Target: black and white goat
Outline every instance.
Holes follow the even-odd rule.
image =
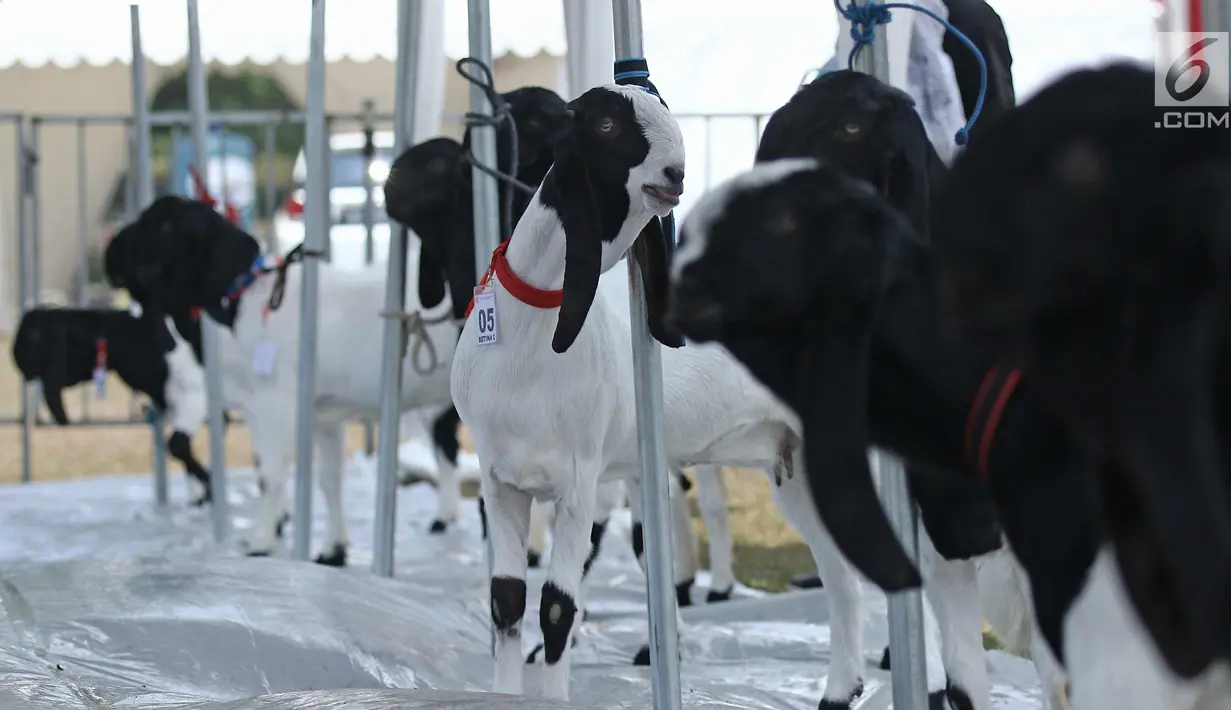
[[[520,629],[526,602],[526,543],[532,499],[556,501],[552,553],[539,608],[546,649],[541,691],[549,698],[568,697],[569,640],[577,619],[578,599],[597,484],[604,480],[636,480],[638,473],[636,424],[632,393],[632,352],[627,278],[620,267],[630,247],[646,279],[652,334],[673,348],[663,352],[667,452],[672,465],[711,464],[743,465],[774,472],[781,483],[774,495],[781,510],[810,545],[833,604],[833,660],[821,707],[849,707],[862,689],[862,594],[857,576],[830,541],[811,506],[798,460],[798,419],[720,347],[683,344],[664,324],[667,245],[657,219],[677,204],[684,176],[682,135],[676,122],[657,98],[634,86],[595,87],[570,103],[572,128],[556,147],[555,162],[506,246],[494,254],[492,275],[476,299],[476,310],[498,335],[493,346],[478,345],[478,316],[469,316],[455,355],[451,391],[477,449],[493,543],[492,620],[497,632],[496,691],[521,693]],[[937,658],[928,681],[936,704],[944,702],[945,678]]]
[[[128,387],[149,397],[171,432],[167,442],[168,452],[184,465],[193,487],[192,505],[200,505],[211,500],[209,473],[192,454],[191,439],[206,415],[206,398],[203,374],[190,349],[169,321],[135,317],[126,310],[46,307],[40,305],[23,314],[12,347],[13,360],[26,381],[39,381],[47,407],[61,427],[70,424],[62,399],[62,391],[113,370]],[[162,345],[169,336],[175,346],[167,352]]]
[[[224,380],[238,392],[251,431],[259,476],[264,488],[249,548],[251,554],[267,554],[273,549],[279,524],[285,514],[285,486],[294,446],[294,420],[286,408],[295,398],[298,368],[300,270],[281,265],[270,274],[260,274],[264,258],[255,239],[200,202],[164,196],[121,231],[127,244],[125,284],[136,284],[146,300],[142,305],[149,314],[186,314],[196,308],[225,327],[220,344]],[[344,564],[348,542],[341,500],[344,422],[375,414],[380,404],[379,355],[374,349],[356,349],[355,344],[372,341],[380,329],[384,284],[384,266],[349,272],[321,264],[320,342],[318,359],[316,444],[322,454],[317,478],[326,499],[328,519],[326,550],[316,561],[336,565]],[[448,404],[448,367],[456,335],[446,307],[434,312],[418,307],[414,282],[408,282],[408,310],[419,310],[423,327],[412,334],[404,365],[403,410]],[[293,294],[276,307],[284,292]]]
[[[414,145],[395,160],[385,187],[386,207],[390,217],[412,229],[422,239],[418,278],[420,301],[437,305],[447,290],[456,298],[472,293],[477,281],[474,268],[473,200],[466,146],[442,136]],[[520,165],[516,178],[523,184],[537,189],[551,165],[550,142],[556,140],[565,113],[562,99],[557,109],[541,89],[530,94],[528,88],[502,95],[510,104],[510,114],[518,126]],[[697,466],[701,508],[711,539],[711,585],[706,601],[721,601],[730,598],[734,585],[729,522],[727,517],[725,492],[716,467]],[[677,602],[688,606],[695,577],[695,540],[685,499],[674,495],[673,521],[677,544],[676,573]],[[588,560],[596,559],[611,511],[624,504],[625,492],[621,480],[600,484]],[[554,504],[536,502],[532,508],[527,558],[531,567],[537,567],[546,548],[546,527],[554,511]],[[638,560],[643,560],[644,548],[639,496],[634,495],[630,500],[634,515],[631,545]],[[529,203],[519,190],[514,192],[511,221],[518,222]],[[501,168],[509,168],[508,134],[500,133]],[[465,306],[455,306],[455,316],[460,319],[465,316]],[[687,490],[688,482],[680,473],[679,482],[679,491]]]
[[[824,502],[831,497],[854,501],[849,491],[870,485],[863,453],[869,444],[892,450],[910,462],[912,473],[985,481],[1012,551],[1028,575],[1030,592],[1046,647],[1035,645],[1036,664],[1053,653],[1065,665],[1072,683],[1071,706],[1081,709],[1199,707],[1205,688],[1171,678],[1138,637],[1142,634],[1095,527],[1092,499],[1084,483],[1092,462],[1091,451],[1043,406],[1034,384],[981,353],[944,326],[935,266],[943,257],[927,245],[906,216],[891,207],[871,185],[819,160],[804,158],[767,162],[711,191],[683,224],[681,248],[672,267],[672,320],[689,338],[721,342],[802,417],[806,460],[834,465],[808,467],[814,497],[835,532],[873,513],[860,501],[833,512]],[[851,105],[863,111],[838,112],[814,130],[840,137],[855,133],[871,140],[871,128],[904,128],[903,121],[888,123],[862,112],[885,101],[909,105],[908,98],[866,76],[864,90]],[[843,547],[854,563],[875,573],[885,568],[859,539]],[[1065,700],[1058,674],[1039,669],[1051,702],[1062,707]],[[891,176],[890,184],[911,185],[911,175]],[[914,161],[887,162],[901,171]],[[898,134],[899,149],[915,143]]]
[[[1151,70],[1131,64],[1075,72],[1053,83],[988,131],[955,165],[949,183],[938,197],[934,228],[947,304],[963,333],[992,357],[1020,366],[1046,406],[1095,447],[1099,460],[1090,469],[1101,529],[1112,541],[1130,599],[1171,670],[1188,679],[1206,671],[1215,659],[1231,660],[1231,412],[1227,407],[1231,390],[1231,291],[1231,214],[1224,205],[1231,186],[1231,136],[1220,130],[1158,130],[1163,110],[1154,106]]]

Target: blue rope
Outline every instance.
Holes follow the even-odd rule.
[[[863,47],[872,43],[875,38],[875,26],[889,23],[892,18],[891,9],[904,9],[915,10],[928,16],[945,26],[946,30],[953,34],[973,52],[978,62],[980,70],[980,89],[974,109],[966,124],[955,135],[955,142],[960,146],[966,146],[970,132],[981,113],[984,104],[987,88],[987,68],[984,56],[969,38],[946,20],[928,9],[907,3],[895,2],[883,3],[871,2],[861,6],[852,1],[843,9],[840,0],[834,0],[835,7],[841,16],[852,23],[850,34],[855,43],[848,57],[848,67],[854,69],[855,60]]]

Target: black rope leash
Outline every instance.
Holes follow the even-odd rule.
[[[307,258],[321,258],[325,257],[325,252],[317,250],[306,250],[302,242],[295,247],[274,267],[263,269],[262,273],[275,273],[275,279],[266,307],[267,312],[276,311],[282,303],[284,295],[288,267],[294,263],[301,262]]]
[[[536,189],[515,178],[519,168],[519,141],[516,123],[512,118],[509,105],[495,89],[493,72],[486,64],[472,57],[466,57],[457,61],[455,67],[459,75],[482,91],[492,108],[492,116],[471,112],[463,114],[468,127],[492,127],[499,131],[503,126],[510,134],[510,173],[499,172],[498,166],[485,166],[473,153],[473,143],[469,146],[467,160],[473,166],[485,173],[529,195],[533,195]],[[513,190],[506,190],[501,208],[501,233],[507,238],[512,232]],[[478,77],[465,68],[472,64],[482,76]]]

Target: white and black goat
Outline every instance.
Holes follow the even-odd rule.
[[[226,327],[220,345],[226,389],[237,392],[251,432],[263,494],[249,546],[250,554],[269,554],[285,511],[285,487],[295,442],[293,409],[298,373],[300,271],[283,264],[266,273],[257,241],[203,203],[166,196],[156,201],[116,237],[125,243],[124,283],[135,285],[145,299],[143,307],[149,315],[186,314],[195,309]],[[345,421],[377,414],[380,400],[380,368],[378,348],[356,348],[356,343],[379,341],[385,266],[346,272],[322,263],[315,439],[321,455],[317,481],[325,495],[328,518],[326,549],[317,559],[319,563],[344,565],[348,541],[341,498]],[[419,311],[424,327],[412,333],[404,362],[402,410],[448,404],[448,367],[456,335],[446,307],[430,311],[418,307],[415,283],[408,279],[407,310]],[[292,295],[279,304],[288,289]]]
[[[933,225],[945,303],[964,335],[991,357],[1019,367],[1045,407],[1096,448],[1089,474],[1100,531],[1110,540],[1129,599],[1171,672],[1193,679],[1231,660],[1231,416],[1227,407],[1231,384],[1230,214],[1225,206],[1231,183],[1231,136],[1220,130],[1158,130],[1163,112],[1152,101],[1153,74],[1147,67],[1118,64],[1069,73],[988,129],[955,165],[949,182],[937,197]],[[1140,687],[1147,674],[1132,686],[1148,698],[1161,693]]]
[[[658,99],[636,86],[595,87],[570,103],[572,128],[556,147],[554,164],[507,244],[493,256],[493,270],[464,329],[455,355],[452,383],[453,399],[476,445],[494,550],[491,611],[497,637],[495,691],[522,692],[520,630],[526,602],[526,543],[532,499],[554,500],[553,551],[539,607],[545,646],[542,694],[555,699],[568,697],[569,639],[577,621],[578,597],[597,487],[602,480],[637,480],[638,466],[627,277],[619,267],[630,248],[645,276],[652,334],[673,348],[663,351],[665,432],[670,465],[714,464],[741,465],[775,472],[782,484],[774,490],[778,506],[810,545],[831,599],[833,661],[821,707],[847,709],[862,690],[861,583],[821,527],[809,498],[798,460],[798,419],[721,347],[688,345],[664,326],[668,247],[658,219],[677,205],[684,175],[683,141],[678,125]],[[936,706],[944,702],[945,678],[937,659],[929,683]],[[493,345],[478,345],[479,321],[496,325]]]
[[[39,381],[47,406],[56,422],[63,427],[70,424],[62,399],[62,390],[114,371],[129,388],[148,396],[171,432],[167,444],[169,454],[182,463],[193,484],[192,505],[201,505],[211,500],[209,473],[192,454],[191,438],[203,422],[207,410],[203,373],[185,340],[179,337],[169,320],[136,317],[126,310],[46,307],[38,306],[23,314],[12,347],[13,360],[26,381]],[[174,345],[168,352],[163,345],[169,337]]]
[[[456,299],[472,293],[476,283],[474,260],[473,200],[466,146],[443,136],[414,145],[394,161],[385,189],[389,216],[415,231],[422,241],[418,277],[420,302],[434,306],[442,301],[447,290]],[[537,189],[552,164],[551,143],[557,139],[565,113],[564,102],[543,88],[529,87],[501,95],[509,104],[509,114],[518,127],[519,165],[517,180]],[[711,535],[712,583],[706,601],[720,601],[730,598],[734,584],[731,557],[731,542],[723,489],[716,468],[701,466],[696,471],[701,490],[702,512]],[[677,537],[676,574],[677,602],[688,606],[695,577],[695,540],[683,496],[674,496],[673,518]],[[623,482],[615,481],[600,486],[595,520],[591,532],[590,565],[597,556],[611,511],[624,504]],[[546,545],[545,524],[555,508],[550,503],[533,505],[530,543],[527,550],[529,565],[536,568]],[[635,495],[631,500],[634,520],[631,543],[638,560],[643,560],[644,548],[639,497]],[[529,203],[527,196],[503,182],[501,190],[514,189],[511,222],[518,222]],[[510,138],[503,131],[498,142],[503,168],[508,168]],[[455,305],[454,314],[459,320],[465,317],[465,304]],[[686,491],[689,483],[680,473],[678,485]],[[479,503],[486,535],[485,505]],[[438,437],[444,421],[444,417],[435,425]]]
[[[799,413],[803,423],[805,459],[846,464],[809,470],[813,496],[825,511],[824,499],[867,485],[869,473],[861,455],[869,444],[890,449],[930,475],[985,481],[1012,552],[1027,573],[1029,591],[1045,645],[1033,644],[1035,663],[1062,661],[1072,682],[1071,699],[1067,699],[1060,670],[1040,667],[1046,701],[1059,708],[1069,702],[1080,710],[1196,708],[1205,689],[1171,679],[1141,639],[1144,632],[1130,610],[1107,551],[1101,551],[1091,496],[1084,483],[1092,460],[1089,449],[1044,407],[1032,382],[1002,367],[945,328],[936,276],[937,253],[872,186],[818,160],[807,158],[767,162],[715,189],[700,202],[683,226],[681,249],[673,266],[671,319],[688,337],[721,342]],[[831,519],[836,528],[871,512],[852,502]],[[860,564],[868,549],[854,543],[843,548]],[[994,621],[1007,617],[1003,612],[987,614]]]

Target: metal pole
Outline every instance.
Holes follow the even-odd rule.
[[[41,210],[40,187],[40,137],[42,121],[36,116],[31,119],[31,132],[29,144],[29,152],[31,160],[29,164],[29,180],[28,185],[31,203],[29,216],[31,237],[29,244],[31,261],[29,278],[31,305],[37,305],[41,300]],[[36,387],[39,395],[41,398],[41,387]]]
[[[228,537],[230,524],[226,484],[225,437],[219,344],[220,334],[217,323],[203,316],[200,320],[202,331],[202,346],[205,362],[210,438],[210,474],[212,497],[211,510],[215,540],[220,543]],[[191,127],[193,139],[195,163],[204,184],[209,185],[208,102],[205,69],[202,56],[198,9],[198,0],[187,0],[189,45],[187,75],[189,108],[192,116]]]
[[[390,238],[384,310],[390,315],[384,321],[382,343],[381,397],[378,448],[378,471],[374,533],[373,574],[385,577],[393,577],[398,459],[398,440],[405,326],[403,319],[394,316],[405,309],[407,267],[408,229],[390,220]],[[414,117],[417,102],[416,81],[422,25],[421,2],[417,0],[398,0],[397,53],[395,99],[395,156],[404,152],[413,138]]]
[[[176,181],[177,176],[174,170],[166,170],[166,183],[165,188],[168,194],[182,196],[184,193],[182,185]],[[182,128],[178,123],[171,126],[170,132],[171,150],[173,156],[178,149],[182,136]]]
[[[675,591],[669,475],[663,431],[662,374],[660,345],[649,334],[643,278],[634,260],[628,260],[631,326],[638,439],[646,566],[653,704],[656,710],[679,710],[682,706],[679,662],[676,595]],[[612,0],[616,59],[644,57],[641,0]]]
[[[87,138],[87,127],[85,122],[78,122],[76,146],[77,152],[77,200],[78,222],[78,247],[79,251],[78,270],[77,302],[80,307],[86,307],[88,275],[88,203],[86,146]],[[84,422],[88,423],[90,416],[90,387],[81,387],[82,415]]]
[[[267,248],[274,253],[280,249],[276,239],[275,223],[277,178],[276,173],[276,125],[272,123],[266,123],[264,127],[264,156],[266,173],[265,178],[265,202],[267,225],[266,232]]]
[[[300,324],[298,393],[296,412],[297,437],[293,559],[308,560],[311,546],[312,516],[312,465],[317,363],[319,281],[319,259],[309,256],[301,265],[303,272]],[[318,252],[324,249],[328,238],[330,211],[328,179],[325,173],[327,142],[325,111],[325,0],[313,0],[312,5],[309,60],[308,65],[306,139],[305,148],[306,172],[304,224],[305,222],[305,250]]]
[[[473,213],[475,249],[476,284],[488,267],[490,257],[500,242],[498,194],[496,179],[476,167],[472,167]],[[468,27],[470,56],[492,68],[490,9],[488,0],[468,0]],[[478,163],[498,168],[495,127],[489,123],[471,125],[472,151]],[[494,110],[481,87],[470,84],[470,107],[472,113],[491,116]],[[494,556],[492,536],[488,534],[486,540],[488,579],[493,575]],[[494,658],[496,637],[494,625],[489,625],[491,649]]]
[[[139,5],[131,4],[130,9],[132,48],[132,78],[133,116],[132,135],[134,146],[131,168],[128,172],[129,179],[134,181],[135,198],[132,207],[143,209],[153,202],[154,194],[153,174],[151,160],[151,138],[149,118],[149,108],[144,56],[141,35]],[[150,419],[153,438],[153,458],[155,498],[157,505],[164,506],[168,501],[168,486],[166,468],[167,455],[161,413],[152,411]]]
[[[893,707],[898,710],[924,710],[927,706],[926,663],[924,651],[922,597],[920,588],[887,595],[892,679]],[[916,508],[909,492],[905,470],[900,460],[886,452],[875,451],[876,465],[880,475],[880,494],[888,515],[908,555],[918,565],[918,544]],[[888,55],[887,27],[881,26],[875,34],[875,40],[859,52],[854,69],[876,77],[887,84],[891,81]],[[857,0],[858,5],[867,5],[874,0]]]
[[[34,304],[31,295],[29,241],[31,236],[27,216],[27,199],[31,190],[31,178],[26,145],[24,118],[18,118],[15,125],[16,141],[18,199],[17,204],[19,307],[23,314]],[[31,479],[31,432],[37,408],[33,387],[28,383],[23,383],[21,392],[22,458],[22,483],[29,483]]]
[[[375,101],[366,98],[361,106],[362,128],[365,140],[363,149],[364,165],[362,180],[365,196],[362,218],[365,230],[365,264],[369,266],[374,262],[374,184],[370,174],[375,154],[373,116]],[[376,447],[374,422],[366,418],[363,422],[364,451],[370,457],[375,451]]]

